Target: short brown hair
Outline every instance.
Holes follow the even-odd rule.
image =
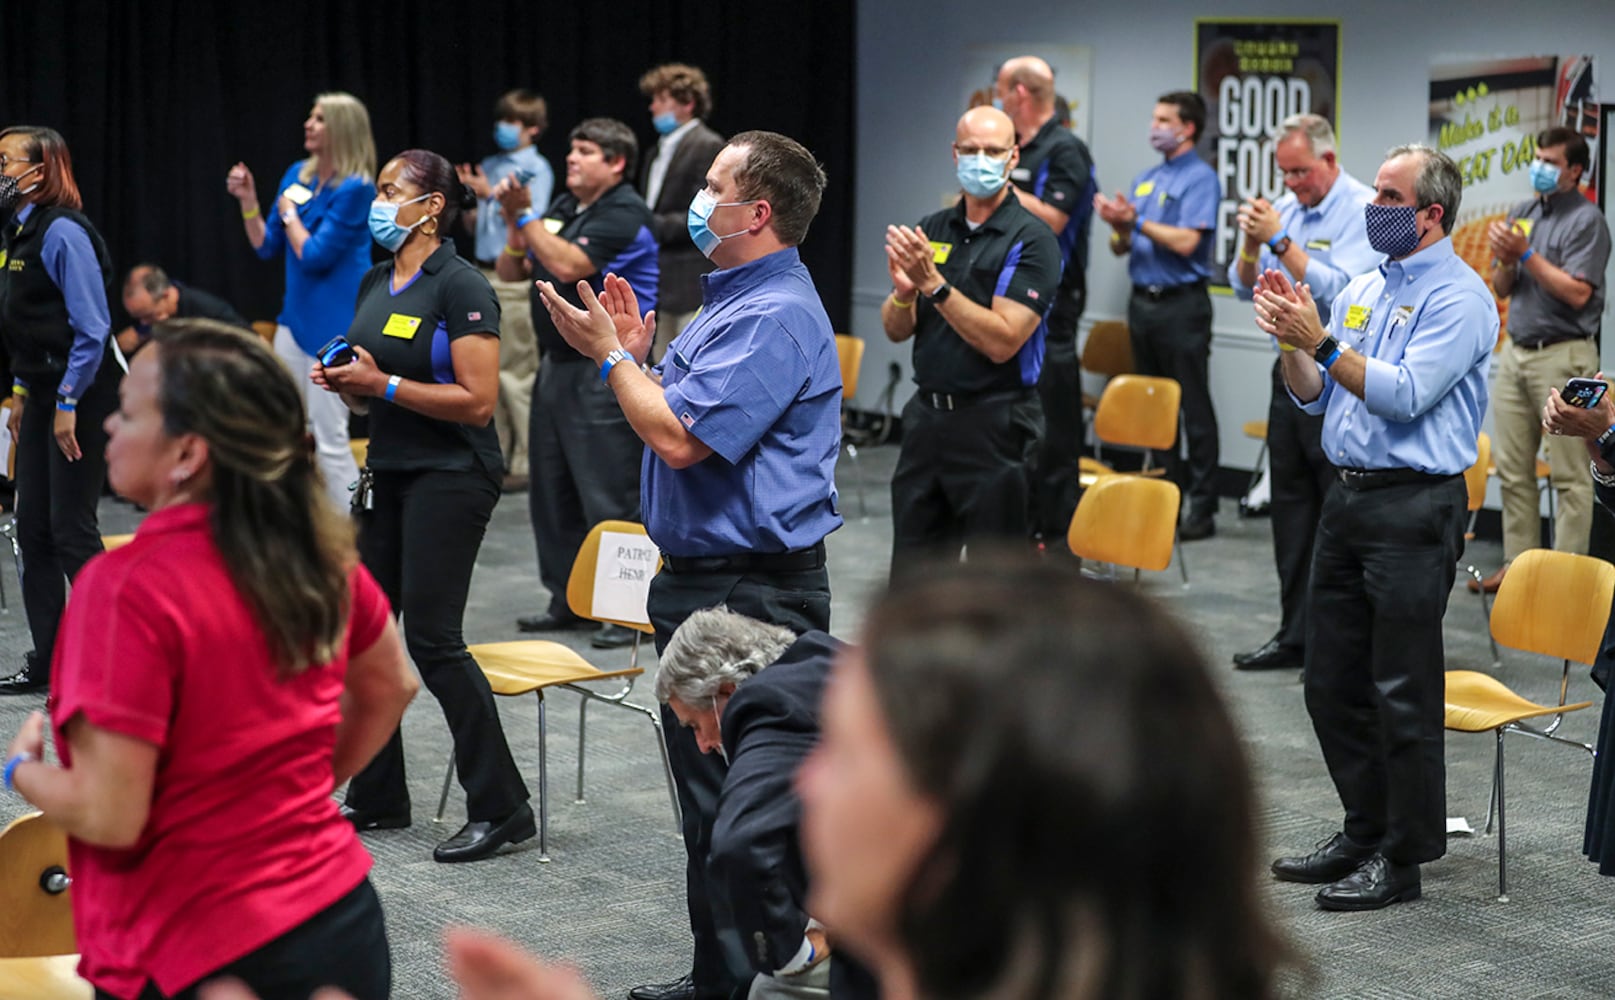
[[[530,128],[536,128],[542,133],[547,127],[547,104],[543,97],[535,92],[524,88],[519,88],[509,91],[500,97],[495,106],[495,120],[500,121],[517,121]]]
[[[623,180],[632,177],[636,167],[638,151],[638,142],[631,129],[620,121],[608,118],[592,118],[583,120],[569,132],[568,141],[581,140],[591,142],[599,146],[604,157],[608,160],[619,157],[624,159]]]
[[[712,103],[709,83],[702,70],[696,67],[680,63],[668,63],[656,67],[646,72],[639,80],[639,89],[648,98],[665,91],[677,102],[694,104],[694,117],[705,118],[711,113]]]
[[[745,200],[767,200],[773,211],[772,227],[777,238],[786,245],[795,246],[804,241],[811,223],[818,211],[827,180],[825,173],[811,153],[799,143],[781,134],[765,131],[747,131],[730,139],[728,146],[746,150],[746,157],[734,170],[733,176],[739,197]]]
[[[1567,166],[1572,167],[1581,166],[1584,176],[1590,168],[1590,154],[1589,147],[1585,139],[1578,131],[1562,126],[1554,126],[1540,132],[1535,139],[1537,148],[1564,146]]]
[[[0,132],[0,139],[14,134],[26,137],[28,159],[35,164],[42,165],[39,190],[34,193],[33,202],[45,207],[60,206],[77,211],[83,208],[82,197],[74,177],[70,152],[62,135],[49,127],[20,125],[6,128]]]

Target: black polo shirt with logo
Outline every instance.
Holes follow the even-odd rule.
[[[1093,211],[1093,196],[1098,190],[1092,155],[1084,141],[1050,117],[1030,141],[1021,145],[1019,161],[1009,178],[1019,189],[1028,191],[1052,207],[1068,213],[1067,225],[1057,235],[1065,268],[1060,288],[1085,292],[1085,276]]]
[[[561,193],[544,213],[543,226],[582,249],[596,268],[587,280],[597,294],[601,291],[604,274],[614,273],[628,281],[635,294],[641,316],[657,306],[659,276],[658,245],[651,227],[654,214],[630,184],[619,183],[583,209],[572,192]],[[555,326],[534,285],[530,292],[532,319],[541,356],[561,361],[584,359],[582,355],[567,344]],[[576,283],[557,280],[530,251],[533,281],[550,281],[568,302],[581,308],[582,303],[576,291]]]
[[[1048,226],[1021,206],[1012,189],[992,215],[973,231],[967,222],[963,197],[955,206],[926,217],[919,225],[932,243],[937,269],[958,294],[989,309],[995,296],[1004,296],[1035,311],[1041,318],[1046,314],[1060,280],[1061,260],[1057,240]],[[1015,356],[1002,363],[994,363],[959,336],[924,296],[918,300],[913,353],[914,382],[924,391],[963,394],[1014,390],[1035,385],[1042,367],[1046,329],[1043,319]]]
[[[370,351],[382,372],[416,382],[448,384],[456,381],[451,350],[452,341],[474,333],[498,336],[501,308],[492,287],[478,269],[456,255],[453,241],[445,239],[407,286],[395,292],[392,287],[393,261],[385,261],[368,270],[361,282],[354,319],[347,336],[350,343]],[[404,471],[481,469],[493,475],[502,475],[503,463],[496,431],[492,423],[475,427],[429,417],[378,397],[370,400],[368,465],[376,470]]]

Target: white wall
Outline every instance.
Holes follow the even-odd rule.
[[[1160,92],[1194,87],[1193,27],[1196,16],[1332,17],[1342,23],[1339,124],[1341,161],[1356,176],[1370,183],[1384,150],[1398,143],[1428,139],[1428,66],[1437,58],[1466,55],[1592,54],[1604,100],[1615,100],[1615,1],[1571,0],[1535,6],[1512,0],[1468,0],[1464,3],[1363,0],[1351,5],[1303,0],[1280,6],[1231,0],[1218,8],[1186,0],[1081,3],[1023,0],[1003,9],[974,0],[866,0],[858,6],[858,133],[852,331],[869,341],[857,403],[873,407],[891,361],[903,367],[898,406],[909,396],[909,347],[886,342],[879,321],[879,304],[889,290],[883,247],[885,225],[913,221],[939,207],[943,193],[955,189],[949,152],[961,88],[949,74],[970,44],[1023,41],[1034,54],[1038,43],[1093,47],[1092,106],[1077,113],[1091,118],[1092,149],[1103,189],[1114,192],[1157,159],[1146,144],[1148,117]],[[1240,435],[1243,421],[1266,418],[1271,348],[1251,321],[1249,307],[1229,297],[1216,296],[1211,376],[1221,431],[1223,465],[1249,467],[1258,445]],[[1125,264],[1105,250],[1103,226],[1097,226],[1088,275],[1089,302],[1083,322],[1124,317],[1129,285]],[[1605,369],[1615,370],[1615,303],[1606,304]]]

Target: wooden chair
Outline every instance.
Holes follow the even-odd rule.
[[[631,536],[634,546],[652,546],[641,523],[608,520],[593,526],[575,559],[567,584],[567,602],[574,614],[586,619],[623,626],[636,632],[626,667],[602,670],[565,644],[542,640],[523,640],[472,645],[468,649],[487,678],[494,694],[511,697],[534,693],[538,703],[539,761],[539,861],[548,863],[547,843],[548,789],[547,758],[546,689],[564,688],[580,695],[577,794],[576,802],[584,802],[586,711],[592,700],[641,714],[650,721],[662,762],[675,817],[675,830],[680,829],[680,810],[658,711],[626,701],[643,669],[637,664],[642,638],[654,631],[644,612],[644,592],[648,590],[649,578],[661,565],[657,554],[652,571],[637,583],[637,608],[621,616],[611,613],[623,609],[595,607],[599,570],[622,566],[601,544],[606,535]],[[441,821],[455,769],[452,751],[435,820]],[[606,680],[619,680],[623,685],[611,694],[580,685]]]
[[[1242,435],[1261,442],[1258,454],[1244,493],[1248,496],[1256,487],[1261,478],[1268,449],[1268,420],[1254,420],[1245,422],[1242,426]],[[1241,503],[1241,513],[1243,514],[1245,506]]]
[[[1172,449],[1177,439],[1182,387],[1173,379],[1135,375],[1118,375],[1107,384],[1092,422],[1097,454],[1104,445],[1140,449],[1144,452],[1141,476],[1161,476],[1165,468],[1153,465],[1154,452]],[[1102,478],[1118,475],[1116,471],[1098,459],[1085,457],[1079,458],[1079,483],[1085,491]],[[1179,543],[1179,564],[1183,582],[1189,582]]]
[[[251,329],[272,348],[278,325],[275,320],[258,320],[250,322]]]
[[[1463,669],[1445,672],[1445,729],[1470,733],[1493,732],[1495,739],[1493,784],[1486,829],[1490,833],[1495,812],[1498,837],[1499,900],[1507,902],[1504,736],[1511,733],[1593,752],[1592,746],[1554,735],[1567,713],[1589,707],[1592,702],[1566,703],[1571,661],[1590,665],[1598,655],[1615,591],[1615,566],[1593,557],[1533,548],[1517,558],[1504,578],[1491,611],[1490,631],[1497,641],[1512,648],[1563,660],[1557,702],[1538,703],[1520,696],[1490,674]],[[1534,725],[1534,720],[1552,717],[1546,726]]]
[[[1539,455],[1535,459],[1534,471],[1538,486],[1539,495],[1545,492],[1547,496],[1547,524],[1548,528],[1547,547],[1552,548],[1554,544],[1554,537],[1556,530],[1556,491],[1553,486],[1551,465]],[[1488,462],[1487,469],[1488,477],[1497,475],[1496,463]]]
[[[1163,571],[1170,564],[1175,540],[1180,502],[1180,488],[1168,480],[1129,476],[1108,476],[1098,480],[1082,494],[1068,530],[1067,540],[1070,551],[1081,559],[1133,567],[1136,582],[1139,570]]]
[[[1466,540],[1472,540],[1479,510],[1483,507],[1489,475],[1492,469],[1490,436],[1484,432],[1480,432],[1477,439],[1477,460],[1464,472],[1469,518],[1465,536]],[[1479,591],[1483,622],[1488,624],[1490,617],[1489,596],[1482,585]],[[1494,665],[1500,663],[1498,646],[1490,631],[1489,623],[1486,628]],[[1473,565],[1466,564],[1463,570],[1479,584],[1484,584],[1484,574]]]
[[[0,997],[37,998],[41,1000],[87,1000],[94,995],[92,987],[76,975],[77,956],[67,869],[67,842],[64,832],[37,812],[16,819],[0,832]]]
[[[1094,322],[1088,333],[1079,359],[1080,369],[1109,378],[1133,373],[1135,369],[1129,330],[1125,322],[1112,320]],[[1083,393],[1083,408],[1090,413],[1097,409],[1099,397]]]
[[[842,417],[842,446],[857,468],[855,480],[861,515],[867,517],[867,504],[858,447],[846,432],[846,416],[849,400],[856,394],[866,345],[860,337],[844,334],[836,334],[835,338],[843,390]]]

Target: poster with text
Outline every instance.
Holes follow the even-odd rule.
[[[1547,127],[1564,126],[1580,132],[1592,147],[1591,170],[1582,180],[1583,193],[1596,202],[1603,178],[1598,175],[1600,114],[1590,55],[1446,60],[1433,65],[1430,73],[1429,143],[1452,158],[1462,173],[1464,188],[1453,232],[1454,249],[1484,277],[1489,275],[1491,252],[1487,233],[1490,223],[1506,219],[1513,210],[1533,196],[1527,167],[1535,158],[1536,136]],[[1507,301],[1498,306],[1506,329]]]
[[[1195,22],[1195,68],[1198,91],[1207,105],[1207,127],[1197,143],[1197,152],[1216,170],[1222,191],[1215,238],[1212,286],[1226,291],[1226,270],[1238,237],[1236,214],[1241,201],[1254,197],[1276,200],[1285,190],[1272,153],[1281,122],[1292,114],[1313,113],[1328,119],[1338,129],[1337,119],[1341,30],[1339,21],[1315,19],[1270,20],[1241,18],[1201,18]]]

